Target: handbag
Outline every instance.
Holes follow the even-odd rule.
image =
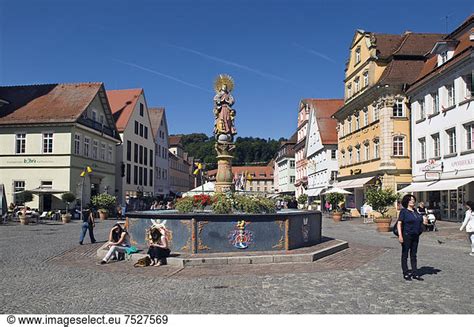
[[[398,218],[392,228],[392,231],[395,236],[399,237],[399,235],[397,225],[399,220]]]

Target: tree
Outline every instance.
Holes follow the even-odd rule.
[[[392,189],[383,189],[379,187],[371,187],[366,191],[367,202],[374,210],[382,214],[382,217],[386,218],[386,214],[389,210],[389,207],[393,206],[395,202],[399,197],[399,195],[395,193]]]

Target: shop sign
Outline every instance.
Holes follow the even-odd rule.
[[[440,180],[440,172],[434,171],[429,171],[425,172],[425,180],[431,181],[432,180]]]
[[[474,164],[474,158],[470,158],[472,159],[467,159],[456,161],[451,163],[451,165],[453,168],[465,166],[471,166],[471,168]]]
[[[422,171],[427,172],[427,171],[434,172],[442,172],[443,170],[443,163],[441,162],[436,162],[436,161],[432,159],[430,160],[429,160],[427,165],[422,168]]]

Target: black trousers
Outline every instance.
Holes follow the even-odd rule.
[[[404,275],[408,273],[408,267],[407,263],[408,255],[410,255],[410,259],[412,271],[413,275],[417,273],[417,252],[419,241],[419,235],[412,235],[404,234],[403,237],[404,242],[402,244],[401,266]]]
[[[153,261],[157,260],[163,262],[161,263],[166,264],[166,258],[169,257],[170,253],[170,249],[157,247],[153,246],[154,247],[149,247],[148,252],[148,254]]]

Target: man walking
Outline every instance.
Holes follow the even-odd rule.
[[[89,236],[92,244],[96,242],[93,232],[93,229],[95,226],[94,216],[92,211],[88,208],[82,213],[82,222],[83,220],[81,235],[79,244],[82,245],[86,234],[87,230],[89,230]]]

